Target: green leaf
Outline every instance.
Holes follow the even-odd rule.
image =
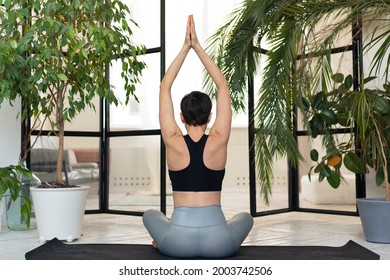
[[[321,117],[322,117],[326,124],[330,125],[338,123],[337,122],[337,116],[334,112],[329,110],[325,110],[320,113]]]
[[[20,211],[22,218],[26,224],[27,228],[31,227],[30,226],[30,219],[32,208],[32,204],[29,198],[29,197],[24,196],[21,198],[22,202],[21,209]]]
[[[331,171],[333,171],[328,167],[330,166],[325,165],[321,165],[320,174],[320,178],[321,176],[325,178],[330,176]]]
[[[318,151],[316,149],[312,149],[310,152],[310,157],[312,161],[318,161],[319,155]]]
[[[355,173],[364,173],[365,170],[364,167],[363,161],[353,152],[348,152],[344,157],[344,164],[347,169]]]
[[[83,56],[87,59],[88,59],[88,54],[85,48],[83,48],[82,51]]]
[[[323,165],[321,162],[320,165],[319,163],[316,167],[315,165],[314,172],[315,173],[320,173],[321,170]]]
[[[310,131],[310,135],[312,138],[316,138],[318,136],[319,132],[317,128],[313,123],[311,120],[309,123]]]
[[[374,98],[373,102],[373,106],[374,110],[382,114],[386,114],[390,113],[390,104],[388,100],[381,96],[375,95]]]
[[[382,168],[378,170],[377,170],[375,178],[376,182],[376,185],[379,186],[383,184],[385,180],[383,169]]]
[[[109,35],[109,39],[112,43],[116,41],[115,40],[113,34],[110,33]]]
[[[345,88],[350,89],[351,89],[351,88],[353,85],[353,79],[352,75],[349,75],[345,78],[344,83]]]
[[[341,73],[337,73],[333,75],[332,76],[331,78],[337,83],[342,83],[344,80],[344,75]]]
[[[364,78],[364,84],[365,84],[371,81],[376,79],[378,77],[373,76],[368,77]]]
[[[321,131],[323,131],[324,127],[324,121],[320,114],[315,114],[309,122],[309,124],[313,138],[317,138],[316,137]]]
[[[319,182],[321,182],[326,178],[320,173],[319,172],[319,177],[318,178]]]
[[[69,34],[70,38],[74,39],[76,36],[76,32],[73,28],[69,30]]]
[[[66,75],[62,74],[58,74],[57,76],[60,80],[65,81],[69,80],[68,79]]]
[[[317,93],[316,93],[313,98],[312,103],[312,107],[313,109],[317,109],[321,107],[320,106],[323,102],[324,97],[324,93],[325,92],[321,91]]]
[[[349,125],[350,117],[348,113],[349,112],[338,112],[337,117],[337,121],[340,125],[345,126],[345,127]]]
[[[330,185],[332,188],[337,189],[340,185],[341,181],[340,174],[337,172],[333,170],[332,169],[329,173],[329,176],[327,177],[327,181]]]
[[[10,40],[10,44],[13,49],[17,49],[17,42],[14,40]]]
[[[310,108],[310,102],[307,98],[303,97],[302,98],[302,103],[306,111],[307,110]]]
[[[338,88],[338,92],[342,94],[347,94],[349,89],[344,85],[346,84],[341,84]]]

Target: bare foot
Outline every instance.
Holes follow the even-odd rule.
[[[158,246],[157,242],[153,240],[152,242],[152,246],[155,248],[158,248]]]

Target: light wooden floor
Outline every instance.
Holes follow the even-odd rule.
[[[379,254],[382,260],[390,260],[390,244],[380,244],[365,242],[360,221],[358,217],[294,212],[279,214],[255,218],[255,223],[254,227],[245,241],[243,245],[316,245],[339,246],[345,244],[348,240],[352,240]],[[142,224],[140,217],[108,214],[90,214],[85,216],[83,232],[83,236],[78,240],[73,243],[118,243],[149,244],[151,240]],[[3,225],[0,234],[0,259],[7,260],[23,260],[26,252],[40,245],[37,230],[21,231],[10,231]]]
[[[313,245],[342,246],[350,239],[375,252],[384,260],[390,260],[390,244],[378,244],[365,241],[359,216],[352,216],[308,213],[298,212],[288,212],[290,213],[277,214],[255,218],[255,223],[253,228],[243,245]],[[104,214],[87,214],[84,219],[83,236],[73,243],[112,243],[151,244],[151,239],[143,225],[140,216],[135,216]],[[37,230],[19,231],[9,231],[6,225],[2,225],[0,235],[0,259],[7,260],[23,260],[25,253],[41,245],[39,241]],[[159,195],[130,194],[124,190],[116,192],[112,196],[111,209],[134,211],[143,211],[150,208],[159,209]],[[231,218],[235,213],[242,211],[248,211],[249,199],[248,188],[236,187],[224,187],[222,198],[222,208],[227,219]],[[274,188],[271,206],[258,205],[259,211],[285,208],[287,199],[285,187]],[[356,205],[313,205],[317,208],[327,209],[333,207],[339,210],[355,211]],[[96,209],[97,201],[97,192],[91,191],[87,201],[87,209]],[[169,216],[172,210],[172,198],[168,193],[167,200],[167,215]],[[301,201],[304,207],[314,206]],[[257,204],[261,204],[259,198]]]

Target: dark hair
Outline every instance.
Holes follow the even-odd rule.
[[[211,112],[212,104],[210,97],[206,94],[202,92],[197,91],[193,91],[190,93],[185,95],[182,99],[180,107],[181,107],[181,111],[183,115],[185,123],[189,125],[195,126],[207,124],[209,116]]]

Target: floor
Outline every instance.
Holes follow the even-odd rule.
[[[390,260],[390,244],[378,244],[365,241],[359,216],[353,216],[297,212],[289,212],[280,214],[256,217],[254,227],[242,245],[312,245],[341,246],[350,240],[354,241],[380,255],[381,260]],[[141,222],[141,217],[137,216],[106,214],[89,214],[84,216],[83,235],[73,243],[114,243],[151,244],[151,239]],[[24,260],[25,253],[41,245],[37,229],[25,231],[11,231],[3,223],[0,233],[0,260]],[[159,201],[158,196],[144,195],[132,195],[133,200],[129,200],[129,193],[118,193],[113,198],[112,209],[125,210],[140,210],[158,206]],[[227,218],[240,211],[246,211],[248,203],[248,192],[235,188],[224,188],[222,200],[223,209]],[[271,208],[282,207],[285,200],[285,191],[281,190],[279,195],[275,188]],[[87,209],[93,208],[96,203],[96,193],[91,192],[87,202]],[[356,205],[335,205],[340,210],[353,210]],[[168,215],[172,208],[172,200],[167,196],[167,209]],[[326,205],[317,206],[317,208],[330,207]],[[123,200],[118,200],[121,196]]]
[[[322,214],[317,214],[297,212],[290,212],[281,214],[259,217],[255,218],[255,222],[254,227],[245,241],[243,245],[316,245],[339,246],[344,245],[348,240],[352,240],[377,253],[382,260],[390,260],[390,244],[380,244],[365,242],[359,218],[357,217]],[[151,240],[142,224],[140,217],[120,215],[104,214],[90,214],[85,216],[84,220],[83,235],[79,240],[74,241],[74,243],[124,243],[149,244]],[[0,259],[5,260],[23,260],[26,252],[39,246],[38,234],[37,230],[19,231],[9,231],[4,225],[0,234]]]

